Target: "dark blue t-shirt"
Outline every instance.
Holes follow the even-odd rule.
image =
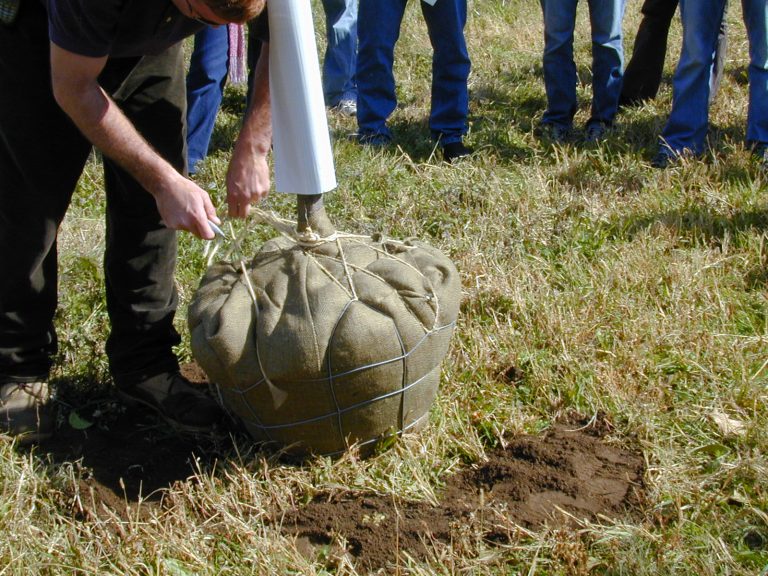
[[[202,29],[203,24],[185,16],[170,0],[44,0],[48,6],[49,24],[49,35],[52,42],[66,50],[89,57],[133,57],[160,53],[184,38]]]

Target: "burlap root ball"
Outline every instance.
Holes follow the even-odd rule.
[[[193,356],[219,390],[223,406],[244,425],[255,440],[268,442],[295,454],[339,454],[355,444],[368,451],[377,440],[390,434],[417,429],[424,424],[438,388],[441,362],[446,354],[458,313],[461,283],[453,263],[439,251],[418,241],[394,242],[365,237],[341,236],[336,240],[307,249],[286,238],[269,241],[246,266],[250,288],[238,263],[219,263],[209,268],[188,310]]]

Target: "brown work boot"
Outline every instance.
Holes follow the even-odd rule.
[[[50,389],[46,382],[13,382],[0,384],[0,433],[7,434],[18,438],[18,444],[23,445],[41,441],[50,437],[53,433],[54,423]]]
[[[197,433],[209,431],[222,420],[224,414],[221,408],[202,386],[192,384],[179,373],[165,373],[149,378],[138,384],[118,390],[118,395],[124,403],[130,406],[142,405],[154,411],[173,427],[182,432]]]

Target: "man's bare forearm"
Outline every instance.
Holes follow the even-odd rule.
[[[116,162],[128,172],[145,188],[155,196],[169,186],[178,174],[174,168],[155,151],[137,131],[116,104],[103,90],[95,79],[65,78],[58,76],[54,66],[53,83],[56,100],[86,138],[104,154]]]
[[[104,154],[116,162],[137,180],[155,199],[162,219],[169,228],[187,230],[203,238],[212,238],[213,234],[208,225],[208,220],[218,220],[213,206],[206,192],[181,174],[152,148],[116,104],[99,85],[97,79],[106,62],[106,58],[89,58],[70,53],[52,44],[51,49],[52,79],[54,95],[60,106],[90,142]]]
[[[236,148],[240,146],[246,147],[253,155],[267,155],[271,149],[272,137],[271,107],[269,73],[269,44],[265,42],[262,46],[259,59],[255,68],[251,101],[245,116],[242,129],[237,141]]]
[[[247,217],[251,203],[261,200],[268,194],[270,187],[269,168],[267,158],[271,149],[272,137],[271,106],[269,80],[269,43],[263,43],[260,56],[255,70],[251,101],[235,146],[227,177],[227,197],[230,216]]]

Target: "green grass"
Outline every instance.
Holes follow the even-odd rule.
[[[327,197],[328,210],[340,230],[420,237],[450,254],[461,273],[464,291],[459,323],[428,429],[374,459],[315,460],[302,467],[285,466],[266,454],[244,452],[169,489],[161,510],[121,521],[107,511],[97,517],[79,512],[77,478],[89,472],[77,463],[53,465],[0,443],[0,574],[354,574],[352,567],[309,562],[262,520],[264,510],[305,502],[321,489],[363,489],[430,501],[447,473],[479,459],[506,434],[539,431],[572,409],[588,415],[604,412],[615,428],[610,441],[640,446],[648,462],[645,513],[638,521],[585,523],[577,530],[548,530],[524,535],[494,551],[456,547],[449,560],[402,567],[401,574],[768,575],[768,196],[765,178],[742,145],[748,94],[744,79],[748,48],[738,3],[731,3],[727,74],[712,110],[712,149],[705,159],[660,172],[648,165],[672,99],[668,82],[655,102],[620,115],[617,129],[599,146],[543,144],[532,133],[545,105],[541,70],[542,28],[536,0],[471,0],[467,35],[472,59],[470,144],[479,150],[471,160],[449,168],[436,160],[427,130],[431,52],[417,2],[411,2],[395,57],[400,107],[391,119],[397,146],[375,152],[348,140],[355,121],[331,116],[338,189]],[[100,263],[103,237],[102,177],[95,161],[82,179],[60,238],[61,308],[56,320],[62,343],[54,378],[68,385],[95,382],[110,388],[103,348],[107,330]],[[226,164],[239,116],[242,91],[231,88],[219,120],[212,153],[199,176],[223,208]],[[184,234],[180,243],[178,326],[184,337],[179,356],[190,359],[184,312],[205,269],[201,241]],[[579,8],[576,56],[582,81],[577,125],[588,119],[590,53],[586,3]],[[639,0],[629,0],[625,22],[627,53],[638,23]],[[680,26],[674,23],[666,70],[671,75],[679,48]],[[290,218],[292,199],[272,195],[268,205]],[[740,433],[726,433],[718,423],[720,413],[744,425]],[[254,225],[248,233],[252,250],[271,233]]]

